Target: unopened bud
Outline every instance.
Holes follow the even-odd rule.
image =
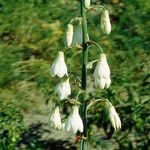
[[[84,5],[85,3],[85,8],[89,9],[90,7],[91,0],[85,0]]]
[[[73,25],[72,24],[68,24],[67,28],[66,37],[67,46],[70,47],[72,43],[73,35]]]
[[[104,10],[101,15],[101,28],[104,33],[108,35],[109,33],[110,35],[111,29],[111,25],[108,11],[106,10]]]

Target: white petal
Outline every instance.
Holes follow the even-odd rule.
[[[78,124],[76,116],[74,116],[74,113],[71,120],[71,125],[73,133],[76,133],[78,129]]]
[[[68,48],[69,47],[71,46],[73,37],[73,25],[72,24],[68,24],[67,28],[66,39]]]
[[[70,114],[66,121],[65,125],[65,129],[66,131],[70,131],[71,127],[71,122],[70,118],[71,120],[71,116]]]
[[[101,54],[100,59],[100,61],[98,71],[99,76],[104,78],[108,78],[110,75],[110,69],[107,62],[106,55],[105,54]]]
[[[116,131],[116,125],[114,117],[115,116],[111,116],[110,122],[111,120],[112,125]]]
[[[95,78],[99,78],[99,72],[98,72],[100,64],[100,61],[99,61],[96,66],[94,73],[94,76]]]
[[[111,83],[111,79],[110,78],[106,78],[108,79],[105,79],[107,89],[108,87],[109,89],[109,87]]]
[[[75,44],[80,44],[78,45],[82,44],[83,41],[82,36],[82,25],[80,22],[78,25],[74,26],[73,39],[72,43]]]
[[[55,74],[55,70],[54,72],[55,66],[55,61],[52,65],[52,66],[50,70],[51,77],[52,75],[54,78]]]
[[[79,129],[77,129],[81,132],[83,132],[83,123],[81,117],[80,119],[80,115],[78,119],[78,123]]]
[[[105,80],[106,79],[102,78],[100,80],[100,85],[101,89],[104,89],[105,85]]]
[[[119,117],[114,107],[115,106],[112,106],[108,109],[110,109],[109,112],[110,120],[112,124],[112,126],[113,126],[115,130],[121,128],[121,122]]]

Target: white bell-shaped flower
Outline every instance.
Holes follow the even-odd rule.
[[[58,55],[56,59],[52,65],[51,68],[51,76],[55,76],[56,75],[61,78],[62,77],[65,75],[69,76],[68,75],[67,68],[64,58],[64,54],[63,51],[60,51],[59,50]]]
[[[68,24],[67,28],[66,37],[67,46],[70,47],[72,43],[73,35],[73,25],[72,24]]]
[[[69,81],[69,78],[64,81],[62,81],[56,86],[55,91],[58,95],[61,100],[66,99],[70,94],[71,96],[71,89]]]
[[[94,81],[95,87],[101,86],[99,87],[102,89],[104,89],[105,85],[108,89],[109,87],[111,82],[110,75],[110,69],[107,62],[106,56],[103,52],[103,54],[101,54],[100,59],[98,62],[94,72]]]
[[[114,107],[115,106],[110,106],[109,109],[109,116],[111,123],[115,130],[117,129],[121,129],[121,121]]]
[[[111,25],[108,11],[106,9],[102,11],[101,18],[101,28],[104,33],[108,35],[109,33],[110,35],[111,29]]]
[[[83,123],[81,118],[79,114],[79,110],[78,106],[74,106],[73,108],[73,112],[71,112],[71,113],[68,117],[65,124],[65,130],[68,131],[73,131],[73,133],[75,133],[79,130],[81,132],[83,132]]]
[[[91,0],[86,0],[84,1],[85,7],[85,8],[89,9],[90,8]]]
[[[59,107],[57,106],[52,113],[50,119],[51,127],[52,125],[55,129],[59,128],[57,129],[61,129],[62,125],[61,123],[61,119],[59,111]]]
[[[74,25],[73,37],[72,44],[78,44],[79,45],[83,43],[83,38],[82,34],[83,36],[82,29],[82,23],[80,20],[78,23]]]

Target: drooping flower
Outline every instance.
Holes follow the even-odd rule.
[[[89,9],[90,8],[91,0],[85,0],[84,5],[85,3],[85,8]]]
[[[62,81],[56,86],[55,91],[58,95],[61,100],[66,99],[71,93],[71,89],[69,81],[69,78],[64,81]]]
[[[58,129],[56,128],[61,129],[62,125],[61,124],[61,119],[59,111],[59,107],[57,106],[52,113],[50,119],[51,126],[54,126],[55,129]]]
[[[81,118],[79,114],[79,110],[78,106],[73,106],[73,110],[69,116],[68,117],[65,124],[65,130],[68,131],[73,131],[73,133],[75,133],[79,130],[81,132],[83,132],[83,123]]]
[[[78,44],[78,45],[82,44],[83,40],[82,38],[83,38],[82,34],[83,36],[82,29],[82,22],[80,21],[74,25],[73,37],[72,44]]]
[[[94,81],[95,87],[101,86],[99,87],[102,89],[104,89],[105,85],[108,89],[109,87],[111,82],[110,75],[110,69],[108,65],[106,56],[103,52],[103,54],[101,54],[100,59],[98,62],[94,72]]]
[[[63,51],[59,51],[58,54],[58,55],[51,67],[51,76],[55,76],[56,75],[61,78],[62,77],[65,75],[69,76],[68,75],[67,68],[64,58],[64,54]]]
[[[70,47],[72,43],[73,35],[73,25],[72,24],[68,24],[67,28],[66,37],[67,46]]]
[[[102,11],[101,18],[101,28],[104,33],[108,35],[109,33],[110,35],[111,29],[111,25],[108,11],[106,9]]]
[[[109,116],[111,123],[115,130],[117,129],[121,129],[121,121],[114,107],[115,106],[110,106],[109,109]]]

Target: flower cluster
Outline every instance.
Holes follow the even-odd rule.
[[[71,94],[71,87],[69,81],[69,76],[67,66],[65,62],[64,53],[63,51],[59,51],[57,56],[55,60],[50,69],[50,73],[52,77],[56,76],[62,79],[59,84],[55,87],[55,92],[60,100],[61,100],[61,102],[66,100]],[[75,133],[78,131],[83,132],[84,129],[83,122],[79,114],[79,107],[77,104],[77,98],[75,103],[73,103],[72,110],[72,111],[66,120],[65,124],[61,122],[61,118],[59,110],[59,105],[57,105],[54,109],[51,114],[50,120],[52,127],[53,125],[55,129],[64,129],[67,131],[73,131],[71,132]],[[84,36],[83,33],[83,18],[79,17],[71,20],[67,27],[66,36],[66,43],[69,48],[72,46],[81,45],[83,44],[83,38],[84,40],[84,45],[87,42],[92,43],[89,39],[88,33],[87,32]],[[97,63],[93,76],[94,80],[94,84],[96,88],[99,87],[100,89],[109,88],[111,83],[110,70],[105,53],[103,51],[99,45],[95,42],[95,45],[97,45],[101,51],[101,53]],[[115,106],[112,106],[110,102],[106,100],[106,107],[108,108],[109,116],[111,123],[115,130],[121,128],[121,122],[119,117],[114,107]],[[111,30],[111,25],[108,11],[103,7],[102,6],[101,17],[101,29],[106,35],[110,34]],[[91,1],[92,0],[84,0],[84,6],[86,10],[90,10],[91,6],[90,7]],[[94,61],[92,62],[96,62],[98,60]],[[88,68],[88,66],[85,67]],[[88,47],[88,43],[87,44]]]
[[[67,99],[70,94],[71,96],[71,89],[68,76],[67,66],[65,62],[64,55],[63,51],[59,51],[56,59],[52,65],[50,71],[52,77],[53,75],[53,77],[57,75],[60,78],[64,77],[66,74],[67,78],[64,79],[56,86],[55,91],[57,94],[60,100],[62,100]],[[75,105],[74,107],[73,105],[73,110],[68,117],[64,126],[66,131],[73,131],[73,133],[75,133],[79,130],[81,132],[83,132],[83,123],[81,118],[79,114],[79,109],[77,105]],[[62,129],[64,128],[62,122],[61,124],[61,119],[59,110],[59,106],[56,106],[56,107],[51,114],[50,121],[52,127],[53,125],[55,129]],[[70,32],[72,29],[72,27],[70,26],[67,27],[70,28]],[[69,34],[71,33],[67,32],[67,36],[71,35]]]
[[[65,129],[67,131],[73,131],[71,132],[75,133],[79,130],[81,132],[83,132],[83,123],[81,118],[79,114],[79,109],[77,105],[76,105],[72,107],[74,108],[73,109],[72,111],[68,117],[64,125],[61,123],[61,119],[58,105],[55,109],[54,109],[51,115],[50,120],[51,126],[54,126],[55,129]]]

